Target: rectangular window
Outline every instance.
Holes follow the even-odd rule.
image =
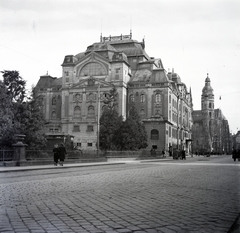
[[[49,131],[53,133],[55,133],[59,132],[59,129],[57,128],[50,128]]]
[[[91,132],[94,131],[93,126],[94,125],[88,125],[87,128],[87,132]]]
[[[80,132],[80,128],[79,125],[74,125],[73,128],[73,132]]]
[[[87,143],[88,148],[89,147],[92,147],[92,143]]]

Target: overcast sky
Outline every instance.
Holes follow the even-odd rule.
[[[62,63],[65,55],[75,55],[86,50],[87,46],[100,41],[100,34],[107,36],[128,35],[132,28],[133,39],[139,41],[145,38],[145,50],[149,56],[161,59],[166,70],[174,68],[174,71],[180,75],[182,81],[192,90],[194,110],[201,110],[201,93],[208,73],[214,90],[215,98],[215,108],[220,108],[227,119],[232,133],[236,133],[238,127],[240,131],[240,0],[235,0],[33,0],[0,0],[0,70],[18,70],[20,74],[27,82],[27,86],[30,90],[32,85],[36,85],[40,76],[47,73],[54,77],[62,77]]]

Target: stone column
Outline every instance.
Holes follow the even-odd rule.
[[[27,145],[23,143],[25,136],[26,135],[22,135],[18,134],[19,135],[15,135],[15,137],[17,141],[18,142],[12,145],[14,150],[13,160],[15,164],[15,166],[20,166],[25,164],[23,163],[27,164],[25,163],[26,161],[26,147]]]

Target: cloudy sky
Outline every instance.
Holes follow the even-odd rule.
[[[194,110],[199,110],[201,106],[201,93],[208,73],[214,90],[215,98],[215,107],[220,108],[227,119],[232,133],[236,133],[238,127],[240,131],[240,0],[234,0],[33,0],[0,0],[0,70],[18,70],[20,74],[27,82],[27,87],[31,90],[31,86],[36,84],[40,76],[47,73],[54,77],[61,77],[62,72],[61,65],[65,55],[77,54],[86,50],[87,46],[99,41],[101,32],[105,36],[127,35],[132,28],[133,39],[140,41],[145,37],[146,51],[149,56],[162,59],[165,70],[173,70],[180,75],[182,81],[192,90]]]

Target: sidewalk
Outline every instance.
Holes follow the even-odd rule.
[[[144,159],[134,160],[126,158],[111,159],[106,162],[95,162],[83,163],[85,162],[79,163],[66,163],[62,166],[54,166],[53,164],[47,165],[41,165],[21,166],[14,166],[10,167],[0,166],[0,173],[5,172],[29,171],[36,170],[58,169],[62,169],[78,167],[98,166],[111,165],[116,165],[130,163],[141,163],[154,162],[179,161],[183,161],[181,160],[175,160],[174,161],[172,157],[167,157],[163,158],[158,158]],[[199,156],[193,155],[195,156],[187,156],[186,159],[188,160],[192,160],[202,158],[206,158],[203,156]],[[214,157],[216,156],[212,156],[210,157]]]
[[[28,166],[21,166],[7,167],[3,167],[5,166],[0,167],[0,173],[5,172],[10,172],[25,171],[40,170],[57,169],[62,169],[78,167],[96,166],[111,165],[125,164],[125,162],[97,162],[93,163],[79,163],[65,164],[62,166],[54,166],[53,164],[51,165],[46,165]]]
[[[172,157],[165,157],[167,158],[162,158],[138,160],[130,160],[126,158],[126,159],[121,158],[119,159],[110,160],[106,162],[100,162],[80,163],[67,163],[62,166],[58,165],[59,166],[54,166],[53,164],[49,165],[21,166],[14,166],[10,167],[0,166],[0,173],[7,172],[27,171],[38,170],[57,169],[62,169],[79,167],[98,166],[114,165],[118,165],[122,164],[131,163],[151,162],[169,161],[173,161]]]

